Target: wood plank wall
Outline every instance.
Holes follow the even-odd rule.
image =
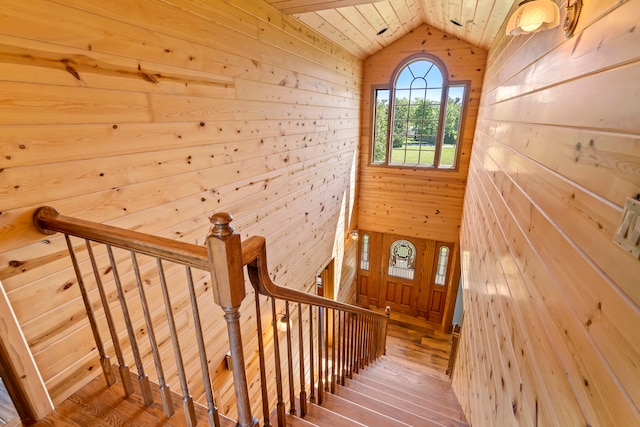
[[[560,28],[531,36],[513,37],[499,36],[490,50],[465,199],[461,244],[465,314],[460,348],[453,384],[471,425],[570,426],[614,426],[639,425],[640,391],[640,262],[611,242],[626,198],[640,193],[640,31],[640,2],[586,1],[575,37],[566,40]]]
[[[235,215],[234,227],[245,237],[255,234],[267,237],[270,266],[276,282],[285,286],[314,290],[316,274],[335,256],[339,296],[353,298],[356,246],[345,239],[355,221],[355,190],[359,137],[362,64],[358,59],[260,1],[134,0],[121,1],[81,0],[2,1],[0,25],[0,278],[53,400],[57,404],[98,373],[99,363],[62,237],[43,238],[31,225],[31,213],[39,205],[50,205],[67,215],[201,244],[208,231],[208,216],[215,211],[227,211]],[[223,322],[214,322],[207,334],[218,342],[212,358],[213,370],[221,369],[227,339]],[[247,338],[251,382],[256,378],[255,342]],[[251,304],[247,303],[242,316],[245,333],[253,332]],[[213,302],[204,277],[198,277],[202,302]],[[217,404],[228,412],[232,393],[228,387]],[[186,318],[179,321],[180,328],[191,328]],[[222,314],[213,308],[211,316]]]
[[[360,180],[358,188],[358,225],[361,229],[454,243],[458,243],[465,187],[486,61],[486,51],[426,25],[422,25],[399,40],[368,58],[364,65],[364,72],[360,170]],[[376,166],[370,165],[371,151],[371,100],[373,92],[372,85],[389,84],[396,67],[409,56],[425,52],[439,57],[447,68],[450,80],[467,80],[471,82],[466,115],[460,149],[459,167],[457,171],[438,171],[434,170]]]

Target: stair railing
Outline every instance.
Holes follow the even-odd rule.
[[[119,374],[126,397],[134,392],[129,365],[125,357],[129,348],[136,367],[138,384],[146,406],[153,404],[151,385],[143,363],[137,329],[144,325],[165,415],[170,418],[175,412],[165,370],[168,361],[178,377],[187,426],[196,426],[197,418],[191,390],[199,379],[206,405],[209,426],[221,426],[208,365],[207,342],[200,312],[203,277],[194,280],[194,270],[209,272],[214,300],[222,309],[227,327],[239,427],[257,426],[260,422],[252,416],[240,325],[240,306],[246,295],[243,267],[247,266],[250,281],[255,290],[256,324],[258,342],[263,425],[271,426],[271,411],[267,363],[274,363],[276,394],[275,410],[279,427],[286,425],[286,412],[296,415],[296,399],[302,418],[307,413],[306,400],[322,404],[324,392],[335,392],[336,384],[344,385],[353,374],[383,354],[385,349],[387,316],[375,312],[273,284],[268,273],[265,238],[253,236],[243,242],[230,225],[232,217],[224,212],[211,216],[213,226],[204,247],[61,215],[52,207],[41,207],[34,212],[33,221],[37,229],[44,234],[63,233],[74,269],[107,384],[112,386],[116,382],[107,350],[109,341],[102,338],[105,328],[109,333],[111,346],[116,355]],[[175,282],[169,283],[182,273],[184,278],[188,302],[195,332],[200,366],[199,375],[188,375],[176,323]],[[150,308],[146,292],[157,284],[163,297],[164,317]],[[278,324],[284,324],[287,379],[282,378],[282,356]],[[162,347],[153,325],[158,322],[166,325],[162,334],[168,333],[170,340]],[[262,319],[263,301],[271,312],[271,333],[265,330]],[[136,298],[142,310],[142,320],[132,317],[130,305]],[[273,358],[267,355],[265,338],[272,338]],[[124,323],[128,341],[122,344],[120,318]],[[71,237],[83,239],[85,244],[74,246]],[[99,294],[100,304],[94,306],[91,297]],[[171,346],[173,358],[167,357],[166,344]],[[298,335],[294,341],[293,329],[297,329]],[[99,321],[106,324],[106,328],[98,326]],[[297,319],[297,327],[293,325],[292,319]],[[89,280],[94,286],[86,286]]]

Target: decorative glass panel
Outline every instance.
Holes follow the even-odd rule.
[[[387,159],[387,146],[389,115],[389,89],[378,89],[375,91],[374,122],[374,127],[373,131],[374,137],[372,163],[385,163]]]
[[[428,60],[421,59],[409,63],[398,75],[395,84],[392,132],[391,136],[392,146],[389,164],[406,165],[418,165],[428,167],[433,167],[435,161],[434,157],[437,140],[443,90],[443,77],[441,71],[436,64]]]
[[[390,252],[388,274],[392,276],[405,278],[411,280],[414,278],[414,274],[416,250],[413,244],[405,240],[398,240],[391,245]]]
[[[446,246],[441,246],[439,252],[435,278],[435,284],[440,285],[445,285],[446,281],[447,268],[448,264],[449,252],[449,248]]]
[[[451,86],[448,90],[448,98],[446,107],[444,128],[443,141],[439,162],[439,168],[450,169],[454,168],[458,150],[461,121],[461,117],[463,113],[463,103],[465,96],[465,90],[466,86]]]
[[[369,262],[370,240],[370,236],[367,234],[363,234],[362,240],[360,267],[363,270],[369,270]]]

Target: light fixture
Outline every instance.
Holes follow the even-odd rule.
[[[509,19],[506,29],[506,34],[512,36],[535,33],[541,31],[554,28],[558,26],[560,22],[560,14],[558,5],[553,0],[525,0],[519,4],[518,8]],[[582,7],[582,0],[567,0],[566,15],[563,27],[565,35],[568,39],[573,36]]]
[[[359,234],[358,230],[352,230],[350,234],[352,240],[357,240],[359,235]]]
[[[277,327],[278,331],[282,332],[286,332],[289,321],[288,316],[284,313],[280,313],[277,317]]]
[[[525,0],[519,4],[518,8],[510,18],[507,25],[506,30],[506,35],[518,35],[534,33],[559,26],[560,19],[559,8],[553,0]]]
[[[564,33],[566,38],[570,38],[572,37],[578,22],[579,17],[582,9],[582,0],[575,0],[570,6],[569,4],[570,0],[567,0],[566,13],[565,21],[563,25]]]

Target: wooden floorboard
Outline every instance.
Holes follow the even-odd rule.
[[[5,427],[14,426],[19,424],[19,417],[16,409],[12,401],[1,377],[0,378],[0,426]]]
[[[124,397],[124,391],[120,382],[111,387],[107,387],[102,376],[98,376],[93,380],[61,404],[50,414],[42,420],[30,425],[36,427],[54,426],[59,427],[102,427],[125,426],[148,427],[186,427],[187,423],[182,408],[182,400],[177,394],[173,393],[173,403],[176,413],[168,419],[162,409],[161,399],[156,386],[151,385],[154,396],[154,403],[149,407],[144,406],[143,397],[137,392],[128,397]],[[206,408],[196,404],[196,413],[200,425],[207,425],[207,420]],[[221,427],[230,427],[235,426],[235,422],[221,416]]]

